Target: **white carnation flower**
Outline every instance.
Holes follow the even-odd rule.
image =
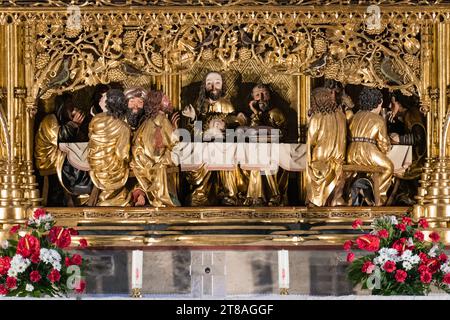
[[[41,248],[40,251],[40,259],[45,263],[50,263],[51,257],[48,249],[44,248]]]
[[[447,263],[442,264],[440,268],[440,270],[444,273],[450,273],[450,267],[449,262],[445,262]]]
[[[11,262],[11,269],[15,270],[17,273],[21,273],[24,272],[31,263],[32,262],[28,259],[23,258],[21,255],[16,254],[12,259]]]
[[[3,240],[1,243],[2,250],[3,249],[7,249],[9,247],[9,243],[8,240]]]
[[[61,269],[61,263],[59,262],[54,262],[52,265],[54,269],[58,270],[59,272]]]
[[[418,264],[421,261],[419,256],[418,255],[414,255],[409,258],[409,262],[414,265],[414,264]]]
[[[408,261],[403,261],[402,265],[405,270],[408,271],[412,269],[412,264]]]
[[[51,229],[51,227],[50,223],[46,222],[48,223],[45,223],[45,228],[44,226],[45,230],[47,230],[47,231]]]
[[[50,251],[50,254],[51,256],[54,261],[61,261],[61,257],[59,253],[57,253],[59,252],[53,249],[48,250]]]
[[[374,263],[378,265],[383,265],[385,262],[390,261],[396,262],[400,261],[400,257],[398,257],[398,252],[396,249],[390,248],[381,248],[379,251],[379,256],[374,259]]]
[[[25,289],[27,290],[25,291],[32,292],[34,290],[34,286],[30,284],[27,284]]]
[[[9,272],[6,274],[10,277],[12,277],[16,278],[18,275],[17,271],[15,269],[11,268],[7,271]]]
[[[412,256],[412,251],[410,250],[405,250],[402,254],[400,258],[400,261],[409,261]]]
[[[61,268],[61,255],[56,250],[52,249],[47,249],[43,248],[40,252],[40,259],[45,263],[50,264],[56,269],[59,271]]]

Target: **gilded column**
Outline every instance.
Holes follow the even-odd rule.
[[[306,143],[307,117],[308,109],[310,105],[311,79],[309,76],[302,75],[297,77],[297,102],[298,124],[298,129],[299,143]],[[305,171],[299,172],[299,199],[303,202],[306,198],[306,180]]]
[[[13,24],[7,24],[4,30],[4,43],[6,49],[2,58],[6,63],[6,73],[4,77],[6,89],[6,96],[5,113],[0,114],[0,120],[3,130],[6,134],[5,138],[7,147],[7,155],[2,167],[2,173],[0,179],[0,222],[3,230],[7,229],[13,224],[25,222],[26,216],[26,209],[23,205],[23,196],[21,168],[22,149],[21,132],[19,128],[21,121],[20,117],[21,99],[23,92],[23,74],[21,74],[21,53],[24,49],[20,47],[22,43],[20,40],[20,26]],[[0,233],[0,239],[8,235],[6,231]]]
[[[39,204],[40,201],[38,185],[34,174],[33,165],[33,153],[34,139],[33,135],[34,131],[34,117],[37,111],[36,99],[34,98],[37,94],[34,87],[34,67],[33,63],[34,59],[34,48],[33,44],[34,36],[34,25],[26,25],[24,30],[25,46],[24,66],[25,68],[25,82],[27,89],[24,101],[22,120],[23,118],[23,128],[24,128],[22,137],[24,146],[23,153],[23,166],[24,170],[23,179],[24,196],[27,205],[35,206]]]
[[[416,218],[423,216],[429,218],[433,221],[431,225],[436,231],[440,231],[445,238],[447,242],[450,242],[450,235],[447,226],[450,216],[450,159],[448,156],[447,134],[450,123],[450,118],[448,112],[448,98],[447,89],[450,82],[450,36],[450,24],[446,23],[439,23],[434,28],[432,62],[433,63],[429,66],[433,76],[430,80],[429,92],[431,103],[431,109],[429,117],[428,128],[432,132],[428,132],[428,141],[432,140],[428,151],[432,154],[428,162],[429,167],[424,167],[424,173],[422,177],[422,188],[419,188],[419,203],[415,208],[414,212]]]
[[[421,177],[421,183],[418,190],[417,202],[417,206],[415,206],[415,216],[423,216],[423,211],[424,197],[426,194],[426,190],[429,185],[430,176],[433,159],[438,154],[433,150],[438,150],[435,144],[436,140],[433,138],[434,126],[435,122],[433,118],[437,112],[437,95],[435,94],[437,83],[435,76],[437,72],[437,60],[434,54],[437,50],[437,45],[434,37],[437,33],[436,26],[427,24],[421,27],[421,71],[422,69],[421,78],[420,96],[421,100],[421,111],[426,115],[427,137],[426,143],[427,145],[427,157],[423,169]]]

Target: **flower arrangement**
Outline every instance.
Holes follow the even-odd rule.
[[[348,268],[348,276],[353,285],[362,284],[362,288],[371,290],[374,295],[427,295],[433,286],[450,294],[450,262],[444,251],[444,246],[438,233],[432,232],[428,235],[429,241],[425,239],[425,234],[421,231],[429,227],[426,219],[421,219],[415,224],[410,217],[403,217],[400,223],[395,216],[385,216],[374,220],[371,226],[373,230],[368,234],[363,235],[357,238],[355,243],[350,240],[345,242],[344,249],[348,251],[347,260],[350,264]],[[370,253],[357,259],[351,250],[354,246]],[[355,220],[352,227],[362,229],[362,220]]]
[[[70,255],[65,249],[71,245],[72,241],[71,235],[78,235],[77,230],[56,226],[53,217],[41,208],[35,210],[26,224],[25,230],[19,225],[14,226],[9,230],[11,238],[2,242],[0,249],[0,296],[38,297],[45,296],[61,296],[70,292],[83,293],[86,283],[82,280],[83,272],[86,266],[86,261],[78,254]],[[87,246],[86,240],[81,239],[78,244],[82,249]]]

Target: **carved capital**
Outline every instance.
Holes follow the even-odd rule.
[[[26,111],[30,118],[32,118],[36,115],[37,111],[37,107],[35,99],[34,99],[31,97],[27,97],[26,100]]]
[[[15,87],[14,90],[14,98],[25,98],[27,93],[27,89],[25,88],[19,87]]]
[[[7,97],[7,92],[6,88],[2,87],[0,87],[0,100],[8,98]]]
[[[431,108],[431,101],[429,97],[427,96],[426,95],[425,99],[422,99],[420,105],[420,111],[424,114],[425,114],[429,112]]]
[[[436,101],[439,99],[440,92],[439,88],[434,88],[428,87],[428,95],[429,95],[431,100],[435,102]]]

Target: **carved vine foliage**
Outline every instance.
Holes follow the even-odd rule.
[[[324,76],[344,83],[359,84],[402,90],[407,95],[417,92],[420,81],[420,58],[421,48],[419,24],[407,23],[400,19],[383,20],[377,29],[367,29],[363,20],[356,20],[345,23],[312,23],[304,24],[294,16],[281,17],[267,12],[250,13],[250,20],[241,19],[237,14],[185,13],[133,15],[123,14],[119,16],[109,15],[107,21],[98,24],[93,15],[83,14],[80,25],[67,27],[64,17],[59,16],[59,21],[38,19],[34,29],[34,44],[35,93],[44,98],[54,92],[79,89],[84,86],[100,83],[121,82],[133,83],[144,77],[187,72],[196,64],[215,59],[221,62],[221,68],[225,70],[238,61],[254,59],[270,72],[296,75],[307,74],[316,77]]]
[[[115,6],[119,7],[130,6],[165,6],[169,5],[174,6],[184,6],[188,5],[203,6],[228,6],[251,5],[328,5],[371,4],[394,5],[432,5],[448,3],[448,0],[371,0],[46,0],[40,1],[18,0],[0,0],[0,4],[4,6],[27,6],[42,7],[46,6],[57,7],[61,7],[73,4],[83,6]]]

